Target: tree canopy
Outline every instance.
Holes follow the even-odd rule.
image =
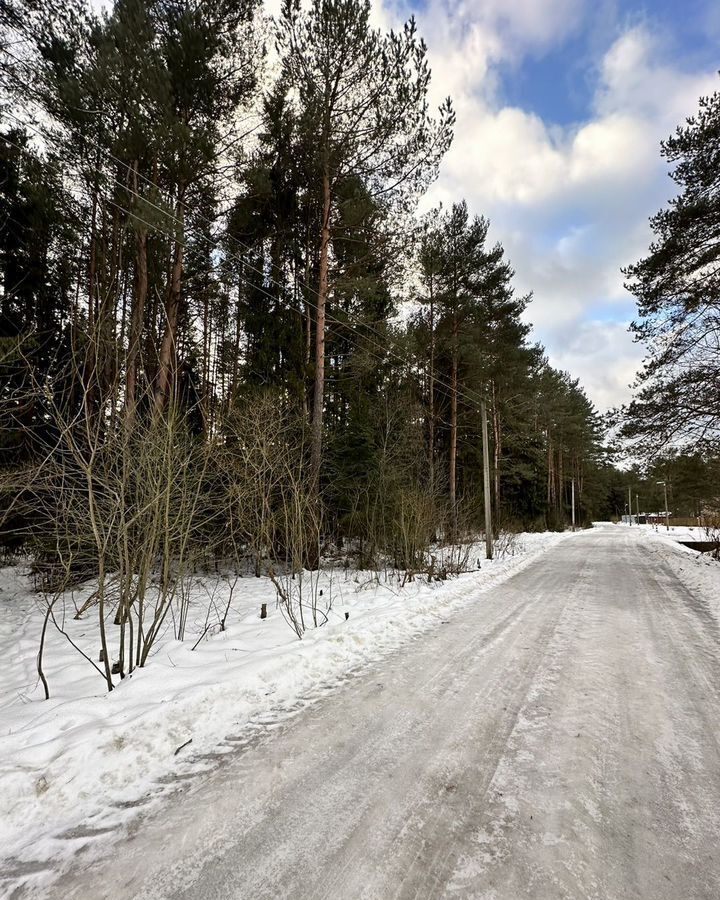
[[[672,177],[681,190],[668,206],[650,219],[655,238],[646,257],[626,269],[627,286],[637,299],[639,317],[631,326],[637,340],[643,342],[649,352],[637,381],[635,397],[625,412],[623,431],[637,453],[651,456],[664,450],[681,448],[717,453],[720,447],[720,92],[700,99],[699,111],[662,144],[663,157],[674,166]]]

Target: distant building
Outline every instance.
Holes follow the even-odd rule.
[[[665,523],[666,518],[672,518],[672,511],[657,511],[659,512],[648,513],[644,514],[645,520],[647,524],[652,524]]]

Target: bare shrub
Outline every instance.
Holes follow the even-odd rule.
[[[184,636],[190,598],[184,582],[203,554],[203,537],[214,517],[201,508],[213,488],[210,477],[213,443],[189,433],[186,412],[172,402],[161,415],[150,413],[149,390],[129,428],[113,402],[101,403],[98,385],[85,375],[88,362],[98,355],[95,347],[79,367],[51,382],[33,383],[32,401],[44,405],[46,426],[44,435],[36,436],[34,459],[1,479],[8,510],[31,509],[29,538],[34,557],[33,574],[47,601],[42,636],[50,623],[58,627],[54,612],[58,597],[78,583],[92,577],[95,588],[90,599],[76,612],[79,617],[95,610],[103,675],[109,690],[113,688],[113,675],[125,676],[138,666],[144,666],[171,613],[178,638]],[[86,385],[78,395],[78,384]]]
[[[438,481],[433,482],[428,476],[428,464],[425,451],[421,411],[401,396],[387,396],[379,407],[374,450],[364,492],[355,492],[355,498],[347,523],[347,529],[354,543],[358,565],[363,569],[373,569],[379,572],[388,565],[404,573],[403,580],[412,580],[418,572],[425,570],[428,562],[427,552],[440,524],[447,516],[446,504]]]
[[[505,530],[501,530],[494,541],[494,554],[495,558],[500,559],[512,557],[523,550],[522,545],[516,533]]]
[[[327,606],[321,607],[317,564],[320,557],[324,517],[322,505],[314,490],[308,460],[307,434],[302,420],[284,408],[280,398],[268,393],[254,398],[242,411],[236,409],[227,423],[226,477],[231,502],[230,519],[237,551],[251,554],[256,577],[267,573],[275,588],[278,608],[299,638],[310,624],[317,627],[327,621]]]
[[[706,541],[714,543],[715,545],[711,552],[714,559],[720,559],[720,515],[703,516],[703,528]]]

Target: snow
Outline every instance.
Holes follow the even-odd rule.
[[[447,896],[494,900],[639,897],[663,900],[716,896],[720,877],[716,848],[720,825],[720,759],[712,723],[718,720],[718,626],[703,600],[677,580],[670,566],[685,567],[694,557],[649,534],[608,525],[566,540],[509,580],[442,620],[447,623],[372,665],[323,702],[302,710],[291,722],[277,724],[205,776],[192,781],[154,813],[101,839],[84,839],[83,854],[54,882],[51,896],[71,900],[145,900],[280,897],[302,898]]]
[[[703,542],[711,540],[705,528],[673,526],[668,530],[661,526],[656,530],[653,526],[645,525],[636,526],[617,526],[623,528],[632,527],[648,544],[648,549],[657,554],[683,584],[703,600],[720,624],[720,561],[714,559],[710,553],[699,553],[680,542]]]
[[[708,536],[708,531],[705,527],[695,526],[676,526],[670,525],[669,530],[662,522],[656,526],[648,524],[634,524],[630,526],[625,523],[621,523],[617,527],[639,529],[638,533],[647,534],[651,534],[659,538],[673,542],[702,542],[714,539]]]
[[[185,641],[175,641],[170,621],[148,665],[120,683],[108,694],[102,678],[59,632],[49,629],[44,664],[52,698],[45,702],[35,663],[44,607],[21,567],[0,568],[0,653],[3,660],[0,707],[0,854],[12,863],[2,867],[9,880],[30,868],[31,861],[66,860],[90,837],[116,828],[178,788],[182,781],[215,766],[218,758],[257,731],[269,728],[321,697],[354,673],[441,622],[571,535],[547,533],[520,535],[503,557],[485,562],[480,545],[470,554],[482,567],[449,581],[428,583],[419,577],[402,588],[399,579],[348,570],[324,570],[319,577],[325,602],[332,601],[326,626],[308,630],[299,641],[276,608],[274,588],[267,578],[243,577],[236,582],[226,631],[214,628],[192,649],[205,629],[209,604],[222,609],[229,599],[230,581],[222,578],[198,578],[194,584]],[[74,620],[75,609],[93,592],[91,584],[63,598],[62,620],[70,638],[94,661],[98,653],[96,610],[90,609],[83,619]],[[267,603],[268,619],[259,619],[260,604]]]

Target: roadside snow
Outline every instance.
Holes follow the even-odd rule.
[[[707,553],[700,553],[683,545],[680,541],[699,542],[708,540],[705,528],[671,527],[669,531],[659,525],[657,529],[650,525],[628,526],[620,523],[617,527],[632,530],[635,535],[648,542],[649,548],[658,553],[664,562],[684,585],[704,600],[707,606],[720,624],[720,562]]]
[[[640,532],[645,533],[654,534],[656,537],[675,542],[685,541],[694,542],[700,542],[708,540],[706,529],[699,526],[671,526],[668,530],[664,524],[652,525],[643,524],[630,526],[623,525],[622,527],[627,527],[638,528]]]
[[[333,599],[327,624],[297,639],[275,607],[275,590],[266,578],[242,577],[236,584],[226,631],[213,630],[192,649],[205,627],[209,604],[222,609],[229,599],[229,583],[223,579],[198,578],[192,597],[185,641],[175,641],[171,622],[148,666],[125,679],[109,695],[100,677],[61,634],[50,630],[44,661],[52,699],[44,701],[35,666],[43,609],[21,568],[0,568],[0,657],[3,661],[0,707],[0,856],[13,861],[3,868],[10,879],[38,860],[63,862],[95,836],[121,826],[189,778],[216,763],[219,754],[232,752],[239,743],[322,696],[352,673],[419,635],[513,574],[569,535],[549,533],[519,535],[512,555],[482,563],[480,569],[446,582],[429,584],[419,578],[402,589],[397,580],[379,581],[369,573],[346,571],[322,572],[320,585],[326,600]],[[94,661],[98,656],[96,611],[92,608],[82,620],[73,620],[75,609],[90,593],[90,586],[65,599],[64,626],[72,640]],[[267,603],[268,619],[259,620],[260,604]],[[470,557],[480,562],[482,551],[479,546]]]

